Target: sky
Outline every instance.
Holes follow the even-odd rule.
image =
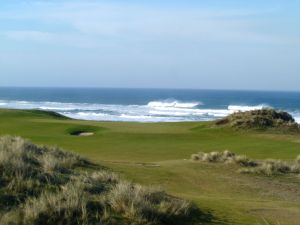
[[[209,0],[122,0],[17,0],[0,0],[0,86],[92,87],[159,88],[224,89],[294,90],[300,90],[300,0]]]

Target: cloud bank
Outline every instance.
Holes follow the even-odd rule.
[[[274,88],[293,82],[299,69],[295,59],[299,56],[300,44],[300,34],[295,27],[300,22],[299,17],[294,12],[295,4],[278,0],[263,2],[255,1],[243,6],[235,1],[227,1],[232,4],[211,4],[200,1],[150,1],[104,1],[98,0],[76,1],[56,0],[34,1],[15,1],[4,2],[0,12],[0,41],[4,44],[0,56],[0,69],[8,75],[1,82],[8,85],[13,83],[25,74],[29,79],[27,83],[44,84],[39,74],[44,73],[48,76],[46,85],[58,85],[57,78],[68,80],[68,85],[75,86],[83,85],[92,86],[184,87],[203,88],[232,88],[231,82],[236,81],[236,88],[247,88],[246,81],[249,88],[265,88],[270,77],[288,73],[288,80],[273,83]],[[85,78],[77,78],[77,82],[71,80],[72,75]],[[262,84],[256,84],[257,77],[262,78]]]

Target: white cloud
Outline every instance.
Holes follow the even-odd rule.
[[[286,85],[294,84],[299,70],[299,30],[295,28],[300,19],[281,14],[283,9],[268,7],[255,6],[245,9],[192,7],[183,2],[184,7],[179,7],[172,4],[156,5],[149,1],[143,4],[136,1],[129,1],[71,0],[48,0],[37,2],[30,0],[22,1],[10,0],[16,3],[7,7],[0,7],[0,39],[1,43],[0,60],[1,74],[5,74],[5,79],[13,85],[17,80],[20,85],[62,85],[62,81],[67,85],[131,86],[142,87],[184,87],[221,88],[226,86],[230,88],[234,82],[236,88],[253,87],[258,88],[257,80],[269,87],[271,78],[281,77],[285,79]]]
[[[76,34],[72,35],[73,34],[69,34],[50,32],[46,32],[31,30],[20,31],[16,30],[17,31],[7,31],[3,33],[7,38],[17,41],[26,41],[35,42],[43,44],[51,44],[67,46],[72,47],[88,48],[99,47],[104,47],[99,42],[88,37]]]
[[[270,34],[257,31],[256,27],[259,24],[246,17],[267,13],[273,13],[277,8],[253,10],[237,10],[194,8],[172,8],[138,5],[138,4],[112,3],[100,1],[60,1],[41,1],[29,3],[29,10],[16,9],[18,13],[12,12],[0,13],[0,18],[19,20],[25,26],[24,30],[4,31],[7,37],[19,41],[30,41],[68,45],[82,47],[101,47],[108,44],[118,44],[122,45],[130,43],[157,42],[164,43],[175,41],[177,43],[185,44],[190,42],[200,44],[208,42],[237,43],[257,43],[282,44],[290,42],[299,42],[298,38],[292,38],[287,36]],[[47,28],[52,25],[63,25],[69,27],[70,31],[48,31]],[[31,24],[34,20],[46,25],[36,30],[26,28],[26,21]]]

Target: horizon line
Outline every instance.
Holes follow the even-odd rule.
[[[129,89],[135,90],[133,89],[140,90],[176,90],[207,91],[233,91],[258,92],[300,92],[300,90],[296,90],[292,89],[293,90],[279,89],[250,89],[220,88],[196,88],[176,87],[120,87],[114,86],[116,87],[98,86],[16,86],[4,85],[0,85],[0,88],[33,88],[40,89],[44,88],[53,89],[124,89],[131,90]]]

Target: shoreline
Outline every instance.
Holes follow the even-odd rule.
[[[3,111],[7,111],[5,110],[12,111],[29,112],[33,112],[50,113],[58,114],[68,120],[75,121],[90,122],[109,123],[123,123],[142,124],[178,124],[197,123],[209,123],[214,121],[215,120],[191,121],[159,121],[155,122],[141,121],[129,121],[105,120],[95,120],[79,119],[73,118],[60,113],[58,113],[54,111],[45,110],[35,109],[25,109],[5,108],[0,108],[0,114],[2,110]]]
[[[73,118],[61,113],[55,111],[36,109],[25,109],[5,108],[0,108],[0,112],[3,110],[21,111],[30,112],[38,112],[53,115],[57,115],[58,117],[62,117],[69,120],[79,121],[86,122],[90,122],[109,123],[121,123],[140,124],[185,124],[204,123],[210,123],[224,118],[228,116],[226,116],[213,119],[209,120],[195,120],[175,121],[133,121],[113,120],[101,120],[85,119],[81,119]],[[300,120],[296,120],[294,117],[296,123],[300,125]],[[248,110],[251,111],[253,110]]]
[[[235,91],[229,92],[210,90],[184,90],[182,91],[170,90],[126,89],[66,89],[62,88],[56,91],[44,88],[36,89],[27,88],[26,90],[13,88],[6,90],[0,88],[0,108],[23,109],[37,109],[41,110],[54,111],[70,118],[91,121],[117,121],[154,123],[161,122],[188,122],[211,121],[222,118],[237,111],[246,111],[265,108],[272,108],[278,110],[283,110],[291,113],[298,123],[300,122],[300,104],[298,100],[300,97],[300,93],[280,93],[278,92],[261,94],[255,91],[251,92]]]

